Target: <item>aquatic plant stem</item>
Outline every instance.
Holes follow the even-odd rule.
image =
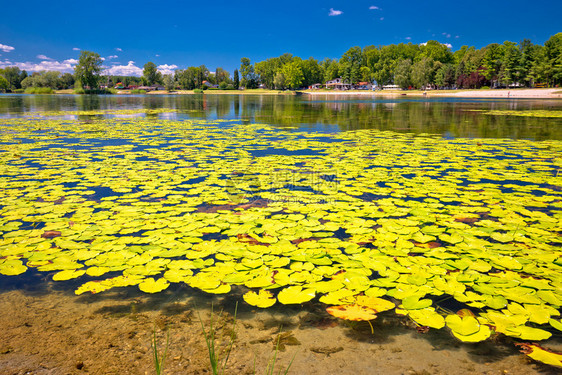
[[[166,341],[164,352],[161,358],[159,358],[158,350],[157,345],[156,331],[154,328],[153,335],[153,340],[152,345],[153,351],[153,355],[155,370],[156,375],[160,375],[163,373],[163,369],[168,350],[169,344],[169,330],[167,330]]]
[[[233,327],[231,332],[229,344],[221,367],[221,362],[217,353],[216,342],[216,337],[215,339],[216,331],[213,325],[213,305],[211,305],[211,313],[210,320],[209,331],[206,330],[202,319],[198,312],[199,319],[203,332],[208,350],[209,354],[209,358],[213,375],[217,375],[225,373],[227,363],[234,344],[235,338],[236,317],[237,313],[238,301],[235,307]]]

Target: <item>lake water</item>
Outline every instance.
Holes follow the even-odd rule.
[[[498,373],[521,374],[558,373],[558,368],[533,361],[519,351],[516,344],[536,342],[552,350],[561,350],[562,258],[562,100],[409,99],[256,95],[155,95],[131,96],[0,95],[0,307],[0,374],[135,374],[154,373],[152,344],[155,337],[162,352],[169,333],[169,345],[164,374],[209,374],[209,361],[202,326],[215,329],[218,351],[224,359],[234,325],[235,338],[226,373],[241,374],[265,373],[276,355],[275,372],[291,365],[290,374],[431,374]]]

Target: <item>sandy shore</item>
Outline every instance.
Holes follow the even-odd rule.
[[[324,91],[320,90],[316,91],[309,90],[302,92],[307,95],[320,96],[354,96],[383,97],[402,97],[406,96],[423,97],[452,97],[475,98],[501,98],[534,99],[538,98],[545,99],[562,99],[562,88],[550,88],[548,89],[505,89],[483,90],[444,90],[426,91],[424,96],[424,91],[417,90],[405,91],[400,90],[378,91]]]
[[[209,90],[203,91],[205,95],[307,95],[318,97],[327,96],[340,96],[351,97],[355,96],[370,97],[451,97],[474,98],[498,98],[521,99],[562,99],[562,88],[549,88],[547,89],[518,89],[462,90],[431,90],[426,92],[419,90],[405,90],[372,91],[366,90],[338,91],[315,90],[293,91],[266,90],[264,89],[240,90]],[[194,90],[181,90],[170,92],[164,90],[147,92],[146,95],[189,95],[194,94]],[[56,94],[72,94],[73,90],[57,90]],[[125,95],[130,94],[129,90],[120,90],[118,94]]]
[[[210,375],[208,352],[202,332],[201,320],[208,331],[210,324],[210,300],[214,303],[214,321],[219,355],[222,359],[234,325],[234,301],[242,300],[241,294],[211,297],[185,287],[170,288],[159,294],[144,294],[134,287],[96,294],[78,296],[67,286],[50,282],[24,290],[12,290],[4,282],[0,298],[2,337],[0,341],[0,374],[68,375],[91,374],[112,374],[127,375],[154,374],[152,342],[154,331],[161,356],[169,333],[169,349],[164,367],[165,374]],[[356,322],[349,323],[330,316],[321,304],[309,303],[303,306],[279,306],[267,309],[257,309],[241,303],[237,309],[236,337],[226,374],[265,374],[281,330],[280,347],[274,373],[287,368],[291,362],[290,374],[324,375],[419,374],[439,374],[462,375],[466,374],[553,375],[558,373],[556,368],[532,362],[517,350],[512,340],[503,338],[475,344],[464,344],[442,330],[419,333],[411,321],[393,314],[382,314],[372,322],[373,332],[368,324]],[[548,345],[556,350],[559,345]]]

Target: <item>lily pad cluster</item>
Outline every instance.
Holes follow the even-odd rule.
[[[514,116],[527,117],[550,118],[562,118],[562,111],[558,110],[491,110],[489,111],[484,111],[483,113],[488,115],[503,116]]]
[[[76,293],[97,293],[117,287],[136,286],[146,293],[157,293],[179,282],[209,293],[226,294],[235,286],[246,288],[245,302],[264,309],[275,304],[301,304],[318,298],[333,315],[352,320],[371,320],[380,312],[390,310],[406,315],[421,326],[450,329],[455,337],[468,342],[483,341],[496,332],[522,340],[545,340],[562,327],[559,310],[562,305],[562,142],[497,139],[447,139],[429,134],[407,134],[364,129],[333,134],[310,133],[286,128],[280,130],[265,124],[240,124],[227,121],[99,118],[87,121],[40,118],[13,118],[0,121],[0,274],[17,276],[31,269],[53,273],[53,280],[84,279]],[[452,302],[465,308],[457,315],[446,307]]]

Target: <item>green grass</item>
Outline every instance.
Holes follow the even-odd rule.
[[[167,332],[166,342],[163,354],[160,357],[157,345],[156,330],[153,330],[153,340],[152,345],[153,353],[153,357],[155,369],[155,374],[159,375],[163,374],[163,370],[165,361],[167,355],[169,344],[169,329]]]
[[[277,356],[279,351],[279,347],[281,335],[279,334],[277,337],[277,341],[274,353],[266,369],[266,375],[272,375],[274,374],[276,359],[277,361]],[[287,375],[289,371],[296,356],[296,351],[289,363],[289,364],[282,374]],[[282,369],[280,369],[277,374],[281,374]],[[256,374],[255,367],[255,362],[254,365],[254,374]]]
[[[213,307],[211,307],[211,314],[210,318],[209,329],[207,330],[200,315],[198,312],[199,319],[205,339],[208,350],[210,364],[213,375],[220,375],[225,374],[227,363],[231,353],[236,337],[235,331],[238,303],[236,303],[234,314],[234,319],[227,348],[224,352],[224,358],[220,358],[218,352],[220,349],[217,345],[217,332],[213,317]],[[275,350],[271,358],[268,363],[265,374],[268,375],[273,375],[275,370],[275,366],[279,349],[281,335],[278,335]],[[296,352],[285,370],[279,369],[278,374],[288,374],[296,355]],[[255,361],[254,357],[254,369],[253,373],[256,374]]]
[[[235,335],[236,319],[238,303],[236,303],[234,315],[234,320],[231,332],[228,346],[224,354],[225,358],[220,358],[216,341],[216,329],[213,325],[213,307],[211,307],[211,313],[209,331],[206,330],[199,312],[198,314],[200,323],[202,328],[209,354],[209,359],[213,375],[225,374],[227,363],[233,347],[235,339]]]
[[[79,87],[78,87],[74,89],[74,94],[81,94],[79,95],[86,94],[104,95],[107,94],[117,94],[117,90],[111,88],[101,89],[86,89]]]

